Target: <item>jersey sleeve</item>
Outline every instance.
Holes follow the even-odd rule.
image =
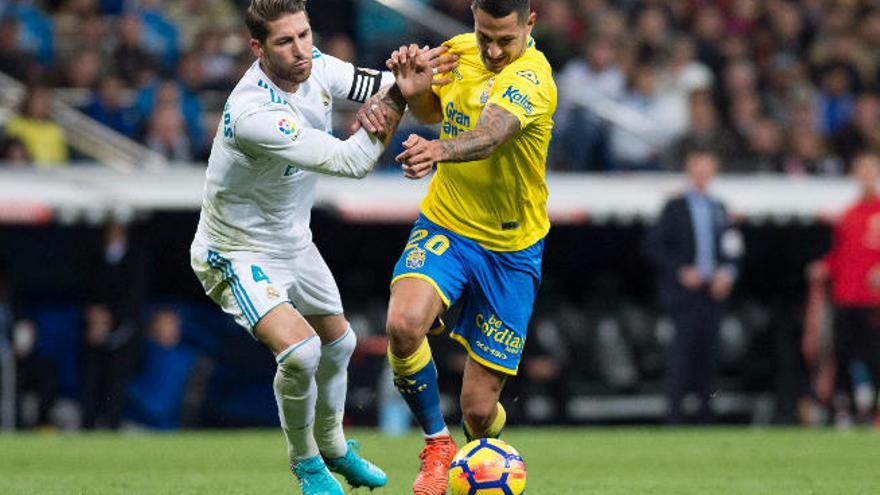
[[[240,151],[251,158],[270,157],[285,161],[299,168],[329,175],[357,178],[362,178],[370,172],[384,149],[382,142],[362,129],[344,141],[336,138],[327,133],[300,125],[293,114],[287,111],[274,109],[266,111],[256,111],[240,118],[235,122],[234,131],[235,141]]]
[[[501,72],[494,82],[486,103],[493,104],[505,109],[516,116],[520,122],[522,129],[539,118],[551,112],[552,102],[552,82],[549,75],[545,76],[538,70],[527,65],[513,64]]]
[[[357,67],[352,64],[315,50],[314,55],[315,62],[320,62],[323,66],[332,97],[344,99],[362,103],[377,92],[382,87],[389,85],[395,81],[392,73],[387,71],[383,72],[371,69]]]

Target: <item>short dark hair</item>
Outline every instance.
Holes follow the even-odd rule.
[[[720,157],[718,151],[712,146],[705,144],[694,144],[687,147],[685,153],[685,161],[698,156],[707,156],[711,157],[717,161],[720,161]]]
[[[472,7],[473,10],[479,9],[489,14],[495,18],[500,18],[508,16],[511,12],[516,12],[520,21],[528,17],[530,10],[530,0],[473,0]]]
[[[245,18],[245,22],[249,30],[251,37],[261,42],[265,42],[268,35],[268,23],[276,20],[285,15],[298,13],[306,11],[305,4],[305,0],[252,0],[246,12]]]

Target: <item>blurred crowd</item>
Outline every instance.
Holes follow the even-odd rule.
[[[880,57],[880,7],[870,0],[532,0],[538,19],[533,35],[557,72],[559,98],[550,169],[581,171],[682,170],[686,149],[696,146],[716,148],[726,172],[843,175],[853,154],[864,149],[880,150]],[[0,70],[29,84],[17,110],[5,118],[0,155],[12,163],[63,164],[81,157],[66,143],[63,130],[53,123],[51,96],[59,96],[91,117],[178,162],[204,162],[226,94],[252,61],[242,20],[245,0],[3,0],[0,4]],[[391,49],[406,41],[437,43],[443,38],[378,3],[331,0],[308,5],[319,49],[362,66],[381,67]],[[470,27],[469,0],[423,2]],[[336,122],[344,134],[346,116]]]

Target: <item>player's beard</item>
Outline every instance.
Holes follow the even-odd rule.
[[[272,56],[268,56],[265,61],[269,70],[277,77],[291,84],[297,85],[306,81],[310,76],[312,65],[312,61],[308,59],[295,60],[292,64],[286,64],[275,60]],[[303,67],[297,67],[301,62],[305,62]]]

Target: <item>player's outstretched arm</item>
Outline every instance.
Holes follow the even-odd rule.
[[[259,111],[239,119],[234,128],[234,138],[243,152],[256,157],[269,155],[299,168],[329,175],[356,178],[362,178],[370,172],[386,146],[388,138],[397,127],[405,107],[405,101],[399,91],[390,90],[385,93],[385,101],[390,110],[386,123],[386,131],[383,139],[361,129],[344,141],[319,130],[297,126],[294,115],[283,110]]]
[[[403,144],[406,150],[397,156],[396,160],[402,164],[405,176],[415,179],[428,174],[436,162],[468,162],[487,158],[500,146],[519,132],[521,125],[520,121],[514,114],[495,104],[489,104],[484,108],[474,129],[463,133],[456,138],[439,140],[428,140],[413,134]]]

